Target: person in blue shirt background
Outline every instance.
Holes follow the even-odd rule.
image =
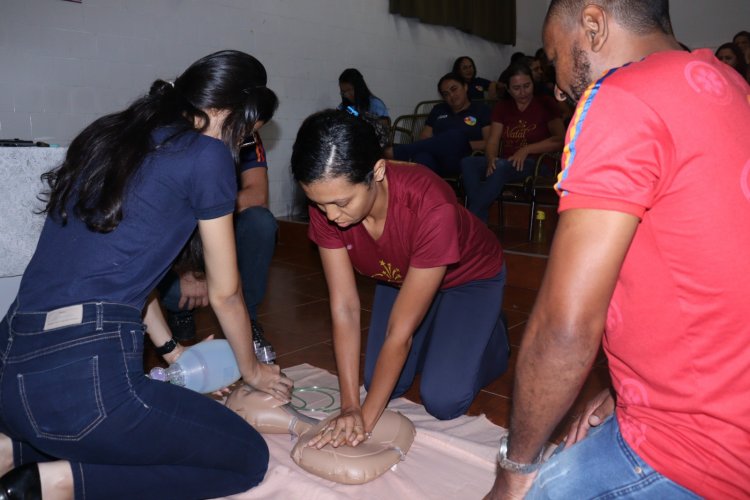
[[[261,127],[256,124],[256,130],[241,146],[239,156],[239,189],[234,217],[238,264],[242,283],[243,297],[252,322],[253,342],[260,347],[271,347],[258,320],[257,310],[264,299],[269,271],[276,245],[277,221],[268,208],[268,165],[265,149],[258,131]],[[176,264],[158,286],[162,301],[167,313],[167,319],[174,338],[178,340],[191,340],[196,334],[193,308],[209,305],[200,238],[196,231],[181,254]]]
[[[442,176],[448,176],[460,174],[460,160],[475,151],[483,151],[490,132],[490,109],[482,103],[471,101],[468,96],[468,87],[459,74],[448,73],[439,80],[437,87],[444,102],[434,106],[427,118],[418,140],[409,144],[395,144],[384,150],[385,158],[422,164]]]
[[[390,127],[390,117],[385,103],[371,92],[366,83],[363,76],[360,71],[354,68],[348,68],[343,71],[339,77],[339,85],[341,98],[341,102],[337,109],[346,110],[350,105],[360,114],[366,113],[382,122],[386,127]]]
[[[467,86],[469,100],[496,99],[496,82],[491,81],[477,76],[477,71],[476,66],[472,58],[468,56],[461,56],[455,60],[451,71],[461,76],[463,81]]]

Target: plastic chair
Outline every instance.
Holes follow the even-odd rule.
[[[432,110],[435,105],[444,102],[441,100],[429,100],[425,101],[421,101],[415,106],[414,113],[416,115],[425,114],[429,114]]]
[[[533,225],[536,208],[540,201],[552,204],[557,202],[557,196],[554,192],[554,186],[561,167],[561,152],[541,153],[536,162],[533,174],[520,181],[506,183],[498,199],[499,223],[500,227],[504,229],[504,213],[503,204],[507,201],[520,202],[529,204],[528,231],[528,240],[532,241],[533,231]],[[543,168],[547,158],[553,162],[553,170],[552,174],[543,175]]]
[[[410,144],[418,140],[421,131],[427,119],[428,114],[414,114],[412,115],[402,115],[396,118],[392,124],[390,138],[390,144]]]

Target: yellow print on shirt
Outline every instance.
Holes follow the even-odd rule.
[[[399,269],[384,261],[380,259],[379,263],[382,269],[382,272],[375,274],[370,277],[384,279],[390,282],[401,282],[403,279]]]
[[[506,138],[509,144],[511,143],[519,149],[527,144],[527,136],[537,128],[537,124],[530,124],[524,120],[519,120],[515,126],[508,127]]]

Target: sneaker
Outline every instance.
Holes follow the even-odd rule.
[[[167,322],[174,339],[179,342],[193,339],[196,335],[196,329],[195,322],[192,310],[182,310],[176,312],[168,311],[167,316]]]
[[[255,320],[251,321],[252,325],[252,332],[253,342],[260,347],[271,347],[271,343],[265,338],[263,329],[259,322]]]
[[[276,355],[270,342],[265,338],[262,326],[256,321],[252,321],[252,335],[255,353],[257,358],[263,363],[272,363],[275,361]]]

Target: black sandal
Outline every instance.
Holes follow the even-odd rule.
[[[30,463],[14,468],[0,478],[0,500],[41,500],[41,486],[39,470],[37,463]]]

